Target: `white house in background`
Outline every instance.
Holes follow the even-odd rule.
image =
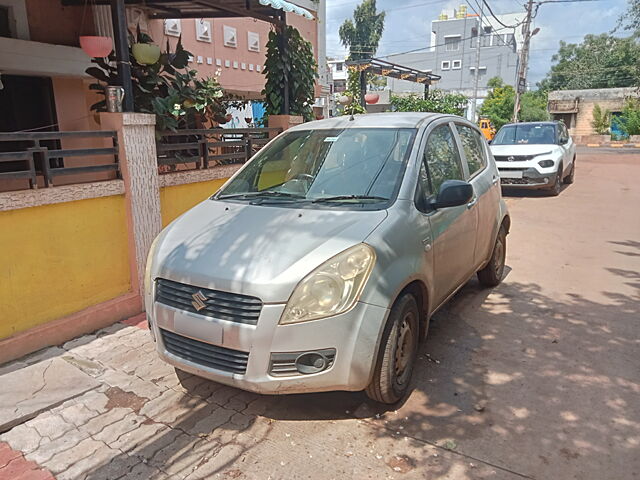
[[[333,83],[333,93],[341,92],[346,90],[347,72],[347,68],[345,64],[345,59],[329,59],[328,62],[329,67]]]

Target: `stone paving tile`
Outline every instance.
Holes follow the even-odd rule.
[[[100,381],[111,386],[118,387],[125,391],[135,393],[135,394],[148,400],[159,397],[166,389],[159,387],[151,382],[129,374],[109,369],[108,369],[97,379]]]
[[[33,462],[26,460],[21,452],[11,449],[9,445],[5,443],[0,443],[0,480],[54,480],[53,475],[48,471],[42,468]]]
[[[125,418],[125,417],[132,411],[126,408],[114,408],[94,417],[89,421],[79,427],[89,435],[94,436],[100,434],[108,427]]]
[[[77,462],[93,455],[95,452],[104,447],[104,443],[90,438],[86,438],[73,446],[56,454],[46,461],[40,461],[38,462],[56,475],[64,471]]]
[[[56,474],[56,480],[78,480],[83,479],[93,472],[98,470],[112,461],[113,458],[117,456],[118,453],[109,448],[106,444],[103,444],[90,455],[76,462],[63,471]]]
[[[58,439],[50,441],[43,441],[38,448],[26,454],[26,458],[39,464],[43,464],[52,458],[57,454],[70,449],[89,437],[87,432],[78,430],[74,428]]]
[[[110,445],[118,440],[123,435],[135,429],[145,421],[145,418],[134,413],[130,412],[123,418],[105,427],[100,431],[91,437],[97,440],[100,440]]]
[[[29,426],[35,429],[39,435],[47,437],[51,440],[55,440],[74,428],[74,424],[70,422],[57,413],[46,412],[29,421]]]
[[[116,452],[106,447],[102,450],[108,451],[110,459],[106,462],[92,467],[86,474],[83,480],[116,480],[122,478],[126,478],[126,476],[136,465],[141,463],[140,459],[136,457],[127,455],[120,452]],[[78,468],[82,468],[81,464]]]
[[[34,451],[45,441],[35,429],[25,424],[23,424],[15,427],[1,435],[0,436],[0,442],[6,442],[15,450],[27,453]]]

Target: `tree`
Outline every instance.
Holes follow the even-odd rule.
[[[611,124],[611,114],[609,110],[603,110],[598,103],[593,108],[592,112],[593,118],[591,124],[595,132],[599,135],[605,135],[609,133],[609,129]]]
[[[480,108],[480,114],[489,118],[496,129],[499,129],[505,124],[510,122],[512,118],[515,100],[515,91],[513,87],[509,85],[505,85],[503,80],[499,77],[493,77],[487,82],[488,87],[492,89]],[[547,111],[547,95],[545,91],[539,90],[525,92],[521,97],[520,119],[527,122],[538,121],[544,121],[549,119],[549,115]]]
[[[637,82],[640,62],[640,46],[634,37],[621,38],[606,34],[599,35],[587,35],[581,44],[572,44],[561,41],[559,51],[551,59],[555,63],[546,77],[539,85],[543,90],[582,89],[591,89],[635,86]]]
[[[628,8],[627,12],[620,17],[619,23],[625,30],[629,30],[633,31],[635,36],[640,35],[640,0],[628,0]]]
[[[365,0],[354,9],[353,20],[347,18],[339,28],[339,37],[343,45],[349,49],[348,60],[360,60],[372,58],[376,53],[384,28],[385,12],[377,12],[376,0]],[[349,78],[351,87],[346,93],[351,96],[354,100],[358,98],[362,99],[367,83],[365,76],[361,76],[359,69],[349,68]]]
[[[640,100],[631,98],[626,100],[626,101],[621,115],[613,118],[613,122],[623,133],[625,137],[632,135],[640,135]]]
[[[414,94],[406,96],[401,96],[391,95],[391,104],[394,111],[407,112],[432,112],[457,115],[462,116],[468,101],[466,96],[459,94],[449,94],[439,90],[435,90],[430,93],[428,98],[426,99]]]

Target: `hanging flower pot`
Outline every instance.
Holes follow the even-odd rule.
[[[156,45],[148,43],[136,43],[132,45],[132,54],[136,61],[141,64],[146,65],[152,65],[156,63],[159,59],[161,54],[160,47]]]
[[[369,104],[374,104],[378,102],[379,100],[379,94],[375,93],[366,93],[364,97],[366,103]]]
[[[79,42],[83,51],[93,58],[103,58],[109,56],[112,50],[112,40],[110,37],[100,36],[79,36]]]
[[[343,105],[347,105],[351,103],[352,101],[352,97],[345,95],[340,95],[338,98],[338,102]]]

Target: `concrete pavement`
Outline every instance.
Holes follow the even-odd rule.
[[[508,241],[507,276],[496,290],[482,290],[474,278],[433,321],[427,342],[421,348],[411,396],[391,411],[370,403],[362,393],[333,393],[276,397],[259,396],[190,376],[187,389],[180,385],[172,368],[158,360],[141,316],[0,368],[0,374],[55,358],[99,385],[0,434],[0,479],[35,478],[79,479],[158,478],[321,479],[361,478],[426,479],[631,479],[640,477],[640,217],[640,188],[640,155],[637,150],[587,149],[579,151],[576,182],[554,198],[535,192],[506,192],[514,223]]]

